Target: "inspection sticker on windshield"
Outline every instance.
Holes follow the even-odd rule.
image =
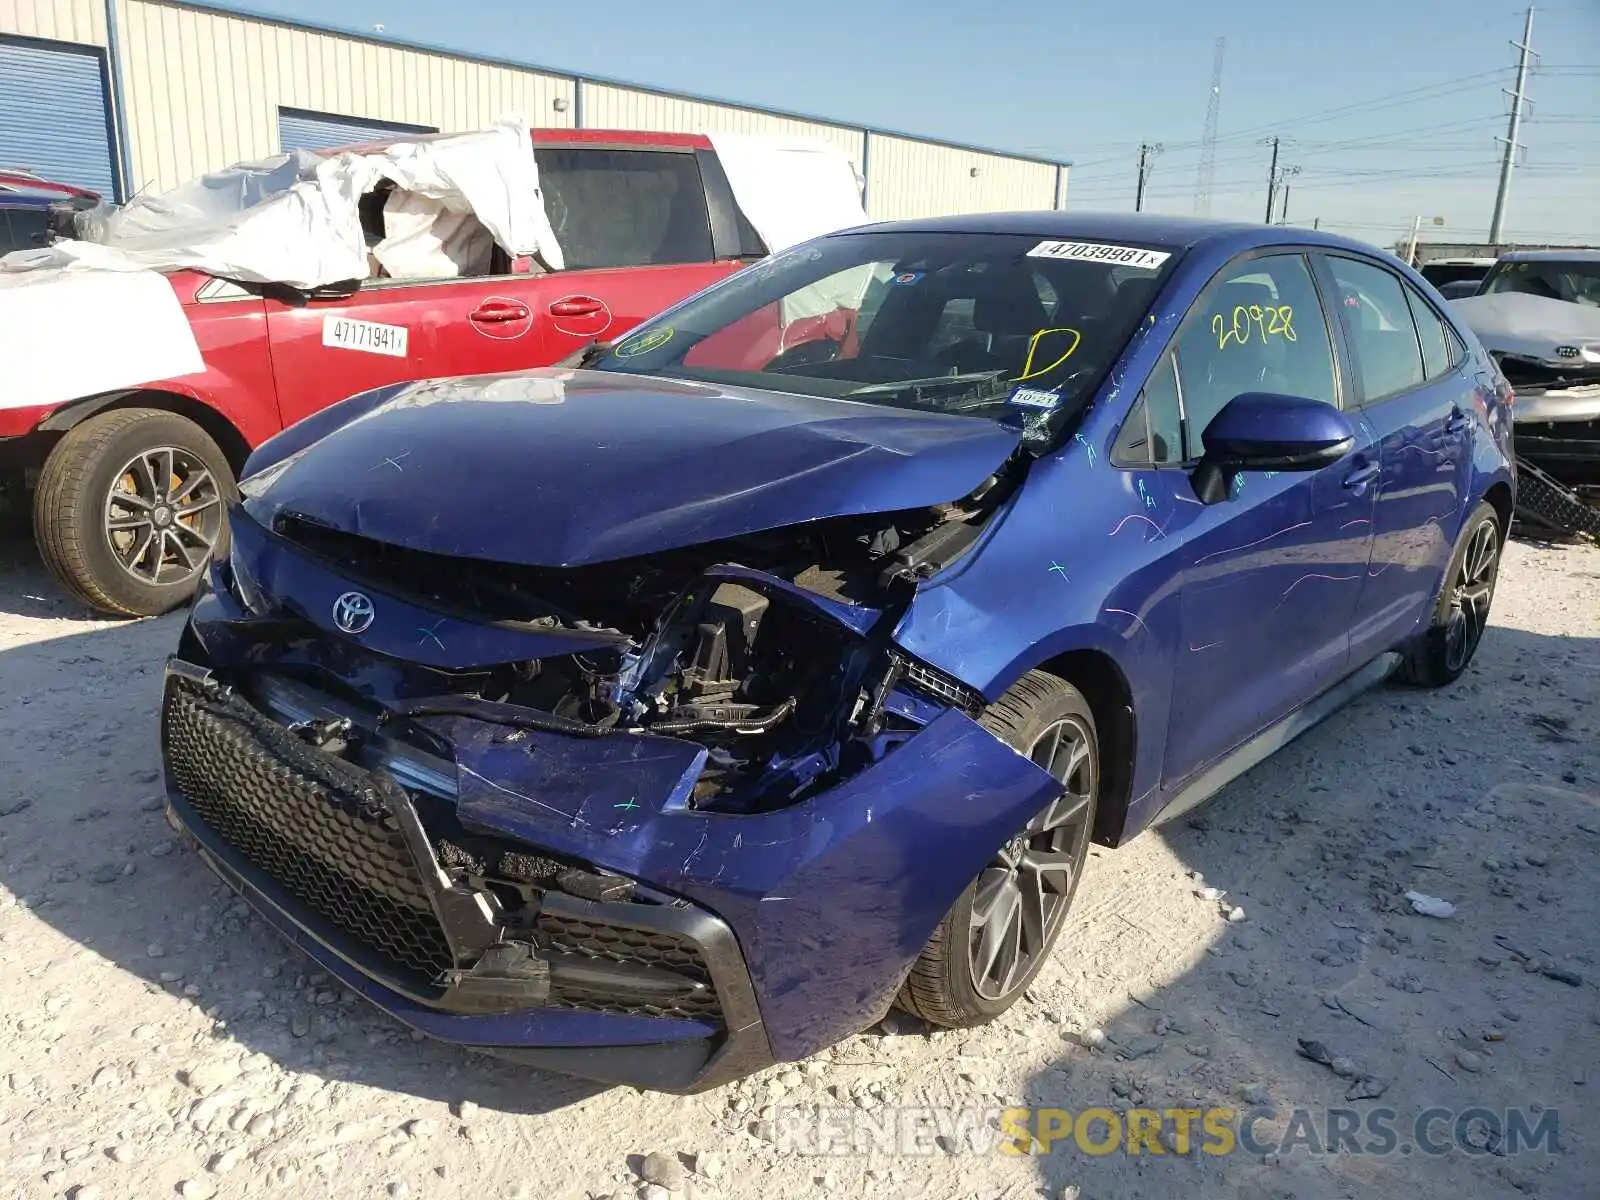
[[[329,315],[324,317],[322,344],[327,347],[405,358],[408,352],[408,331],[406,327],[351,319]]]
[[[1044,411],[1054,410],[1060,402],[1061,398],[1058,392],[1049,390],[1033,388],[1023,386],[1015,388],[1006,400],[1008,404]]]
[[[1027,253],[1032,257],[1101,262],[1144,270],[1155,270],[1171,257],[1170,253],[1136,247],[1068,241],[1047,240],[1040,243]]]

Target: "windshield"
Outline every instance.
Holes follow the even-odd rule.
[[[596,369],[769,389],[880,405],[1005,419],[1020,426],[1030,444],[1049,443],[1084,405],[1143,316],[1177,257],[1165,251],[1006,234],[910,233],[884,232],[829,236],[752,266],[624,338],[593,364]]]
[[[1600,262],[1564,262],[1551,260],[1504,263],[1497,267],[1481,294],[1513,293],[1528,294],[1593,306],[1600,306]]]

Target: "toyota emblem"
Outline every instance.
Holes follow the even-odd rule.
[[[375,607],[372,600],[366,595],[360,592],[350,591],[340,595],[333,604],[332,614],[335,625],[343,632],[354,635],[362,633],[371,626],[375,616]]]

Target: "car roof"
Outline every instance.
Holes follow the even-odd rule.
[[[1224,240],[1249,240],[1265,245],[1283,244],[1314,245],[1374,254],[1376,247],[1337,235],[1304,228],[1143,213],[1046,210],[945,216],[872,224],[848,232],[936,232],[982,234],[1016,234],[1049,239],[1103,239],[1118,243],[1136,244],[1166,250],[1182,250]]]
[[[709,150],[713,146],[708,135],[631,130],[537,128],[530,131],[534,145],[593,145],[609,147],[681,150]],[[461,135],[441,132],[399,136],[318,150],[314,152],[323,158],[347,152],[378,152],[396,145],[414,143],[421,144]]]
[[[1570,249],[1556,249],[1511,251],[1501,257],[1501,262],[1567,262],[1600,263],[1600,249],[1581,247],[1574,247]]]
[[[45,180],[27,171],[0,167],[0,200],[7,202],[18,200],[47,203],[80,196],[92,196],[99,199],[96,193],[71,185]]]

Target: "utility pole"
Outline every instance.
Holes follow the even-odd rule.
[[[1514,92],[1509,93],[1512,102],[1507,135],[1503,140],[1505,149],[1501,167],[1496,199],[1488,239],[1492,245],[1499,245],[1502,237],[1505,212],[1516,155],[1519,148],[1518,139],[1525,101],[1525,87],[1531,56],[1531,37],[1534,9],[1530,6],[1526,12],[1524,34],[1521,42],[1513,44],[1520,52]]]
[[[1287,226],[1290,189],[1290,181],[1301,172],[1302,168],[1297,165],[1284,168],[1281,174],[1282,184],[1282,198],[1279,223]]]
[[[1144,143],[1140,148],[1135,206],[1135,212],[1142,211],[1143,200],[1146,186],[1152,167],[1151,160],[1153,156],[1162,152],[1164,148],[1162,144],[1154,144]]]
[[[1407,265],[1415,265],[1416,250],[1420,228],[1423,218],[1419,213],[1414,219],[1409,237],[1406,258]]]
[[[1320,229],[1320,217],[1316,217],[1313,221],[1313,225],[1312,227],[1314,231]]]
[[[1259,144],[1272,146],[1271,162],[1269,168],[1269,184],[1266,208],[1265,222],[1271,224],[1276,190],[1280,137],[1274,137],[1260,139]]]

